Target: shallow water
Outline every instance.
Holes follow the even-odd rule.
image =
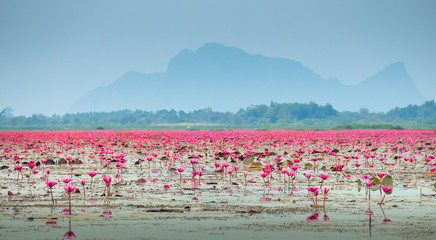
[[[141,166],[133,164],[143,155],[134,153],[135,149],[131,148],[132,152],[128,154],[120,183],[113,177],[111,196],[102,196],[105,185],[100,177],[104,174],[113,176],[119,170],[114,166],[107,168],[101,165],[97,155],[90,159],[85,159],[83,164],[74,165],[72,183],[76,185],[81,178],[86,180],[86,197],[83,196],[83,188],[78,186],[81,192],[72,194],[72,216],[62,212],[68,208],[68,202],[61,179],[71,176],[70,165],[51,165],[50,179],[58,182],[53,191],[55,205],[51,200],[44,181],[39,179],[43,172],[41,166],[37,168],[40,172],[34,184],[28,184],[26,176],[15,183],[17,175],[11,162],[1,157],[0,183],[0,239],[58,239],[74,236],[64,234],[72,230],[76,239],[291,239],[432,239],[436,234],[436,192],[432,189],[436,177],[427,175],[429,167],[422,159],[413,165],[395,160],[395,153],[388,152],[385,162],[398,162],[394,169],[390,164],[369,160],[375,165],[364,164],[361,153],[352,152],[347,148],[342,148],[338,156],[359,155],[362,166],[356,169],[352,159],[345,168],[344,174],[351,174],[347,180],[342,173],[330,170],[338,162],[333,158],[318,153],[310,155],[304,154],[292,189],[284,185],[282,176],[278,176],[276,170],[270,173],[271,183],[267,188],[261,175],[261,170],[251,170],[241,162],[232,162],[228,159],[214,160],[211,154],[200,159],[196,168],[206,168],[199,184],[194,187],[190,175],[192,168],[186,153],[173,163],[172,167],[186,167],[181,177],[188,182],[180,185],[180,176],[163,166],[167,161],[152,160],[150,170],[146,161]],[[377,205],[381,198],[380,191],[371,191],[371,200],[367,199],[364,188],[359,188],[357,182],[362,175],[370,173],[374,176],[377,171],[393,175],[393,192],[385,198],[384,205]],[[331,175],[322,185],[330,188],[324,207],[313,207],[312,199],[306,188],[309,183],[302,173],[313,173],[310,186],[320,186],[319,174],[310,169],[305,169],[305,165],[313,155],[325,160],[318,161],[320,172]],[[228,175],[215,171],[214,162],[239,164],[238,178],[233,172],[231,184]],[[283,146],[278,149],[268,148],[280,153],[284,151],[291,153],[297,150],[291,146]],[[98,175],[94,178],[92,190],[89,184],[90,177],[86,173],[97,168]],[[388,149],[388,144],[374,152],[380,156]],[[248,172],[248,184],[244,185],[243,170]],[[74,156],[75,152],[62,153],[63,157]],[[323,205],[323,196],[319,195],[317,205]],[[143,177],[147,182],[138,185],[136,181]],[[267,162],[274,162],[275,156],[267,157]],[[93,148],[83,147],[92,155]],[[435,154],[434,149],[428,149],[427,154]],[[52,158],[60,158],[53,153],[47,153]],[[418,181],[414,187],[408,187],[414,180]],[[22,194],[8,196],[8,191]],[[166,191],[163,185],[170,185]],[[369,209],[373,215],[367,215]]]
[[[365,214],[367,210],[360,210],[360,206],[345,206],[342,210],[334,212],[325,212],[321,209],[314,209],[310,212],[254,213],[256,214],[215,211],[186,211],[174,213],[162,212],[150,213],[140,209],[118,209],[114,206],[111,210],[112,216],[102,214],[107,209],[90,208],[83,212],[76,213],[71,216],[55,214],[53,218],[44,218],[43,210],[41,216],[26,220],[0,219],[0,239],[51,239],[62,238],[70,229],[78,239],[203,239],[241,239],[316,238],[321,237],[325,239],[386,239],[431,239],[435,232],[434,228],[435,212],[427,212],[428,216],[423,216],[421,210],[429,208],[416,206],[416,211],[407,211],[406,208],[385,206],[383,211],[378,205],[372,207],[371,226],[370,229],[369,217]],[[20,214],[25,214],[33,210],[24,208]],[[135,219],[130,219],[133,211],[137,212]],[[56,225],[46,225],[47,222],[56,222]],[[386,218],[391,220],[387,223],[383,223]],[[54,213],[61,210],[54,208]],[[319,214],[317,219],[315,214]]]
[[[77,239],[226,239],[274,239],[281,238],[366,239],[431,239],[436,233],[436,202],[434,197],[425,197],[420,201],[418,189],[397,189],[381,208],[377,203],[378,197],[370,201],[364,199],[364,193],[356,190],[336,190],[335,197],[328,198],[325,208],[316,208],[310,207],[311,202],[302,191],[295,195],[296,200],[278,201],[276,196],[272,195],[270,201],[246,198],[244,203],[231,201],[223,202],[208,201],[207,197],[200,196],[198,201],[183,199],[163,201],[142,201],[138,205],[138,199],[130,200],[119,199],[86,201],[76,199],[71,216],[62,213],[66,205],[52,207],[44,206],[37,207],[30,203],[26,207],[15,195],[2,203],[0,223],[0,239],[60,239],[71,229]],[[370,208],[372,212],[371,219],[366,213]],[[56,222],[55,226],[46,222]],[[280,196],[284,193],[274,192]],[[423,192],[431,190],[423,188]],[[242,194],[239,199],[245,199]]]

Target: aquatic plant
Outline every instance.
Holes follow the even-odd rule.
[[[107,176],[103,175],[102,178],[105,184],[104,194],[103,192],[104,195],[106,191],[107,189],[107,196],[110,196],[110,186],[112,178],[109,176]]]
[[[56,181],[46,181],[46,184],[49,188],[50,193],[52,201],[53,205],[54,204],[53,191],[52,187],[53,188],[57,183]]]
[[[63,187],[67,193],[69,197],[69,215],[71,215],[71,193],[75,191],[76,189],[76,185],[66,184],[68,185],[64,185]]]
[[[82,185],[84,198],[85,198],[85,180],[83,179],[79,181],[79,184]]]
[[[380,205],[383,204],[383,201],[387,193],[388,192],[392,190],[393,188],[394,187],[383,185],[381,185],[382,191],[383,189],[384,194],[382,198],[378,204]]]
[[[88,172],[88,175],[91,177],[90,188],[92,192],[92,187],[93,179],[97,173],[94,171],[90,171],[92,172]]]

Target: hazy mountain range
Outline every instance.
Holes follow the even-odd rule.
[[[404,63],[400,62],[391,64],[379,72],[357,84],[348,86],[335,79],[325,79],[300,63],[289,59],[268,57],[260,55],[251,55],[240,49],[221,45],[217,43],[208,43],[194,51],[184,50],[170,60],[167,71],[163,73],[147,74],[136,72],[127,72],[112,84],[91,90],[70,107],[70,112],[111,111],[123,109],[140,109],[150,111],[165,109],[171,109],[189,111],[211,107],[215,111],[236,111],[251,105],[261,104],[294,102],[305,103],[312,101],[319,104],[331,104],[336,109],[341,111],[346,110],[357,111],[361,108],[367,108],[371,111],[385,112],[395,107],[402,107],[411,104],[422,104],[426,99],[416,87],[414,82],[407,73]]]

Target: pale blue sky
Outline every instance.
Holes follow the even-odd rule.
[[[436,99],[436,1],[430,0],[344,0],[272,1],[175,0],[169,1],[115,1],[109,0],[93,1],[1,0],[0,5],[0,78],[2,89],[0,96],[0,109],[9,106],[13,108],[16,115],[38,113],[49,114],[64,114],[72,104],[90,89],[110,84],[129,70],[147,73],[164,72],[170,59],[185,48],[194,50],[207,42],[215,42],[244,49],[248,53],[274,57],[282,57],[299,61],[323,77],[334,77],[346,84],[356,84],[394,62],[403,61],[410,75],[416,82],[418,89],[429,99]]]

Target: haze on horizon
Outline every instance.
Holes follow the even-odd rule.
[[[404,62],[409,74],[415,81],[418,88],[428,100],[436,100],[436,14],[436,2],[429,0],[414,1],[390,0],[345,1],[341,0],[281,1],[229,1],[179,1],[175,0],[161,1],[83,1],[57,1],[5,0],[0,2],[0,24],[2,31],[0,42],[0,78],[2,89],[0,96],[0,110],[8,106],[14,110],[14,115],[30,115],[34,113],[42,113],[46,115],[66,113],[71,105],[91,89],[111,84],[128,71],[148,73],[165,72],[169,60],[184,49],[194,50],[208,42],[215,42],[240,48],[249,53],[297,60],[324,78],[336,78],[346,84],[356,84],[392,63],[400,61]]]

